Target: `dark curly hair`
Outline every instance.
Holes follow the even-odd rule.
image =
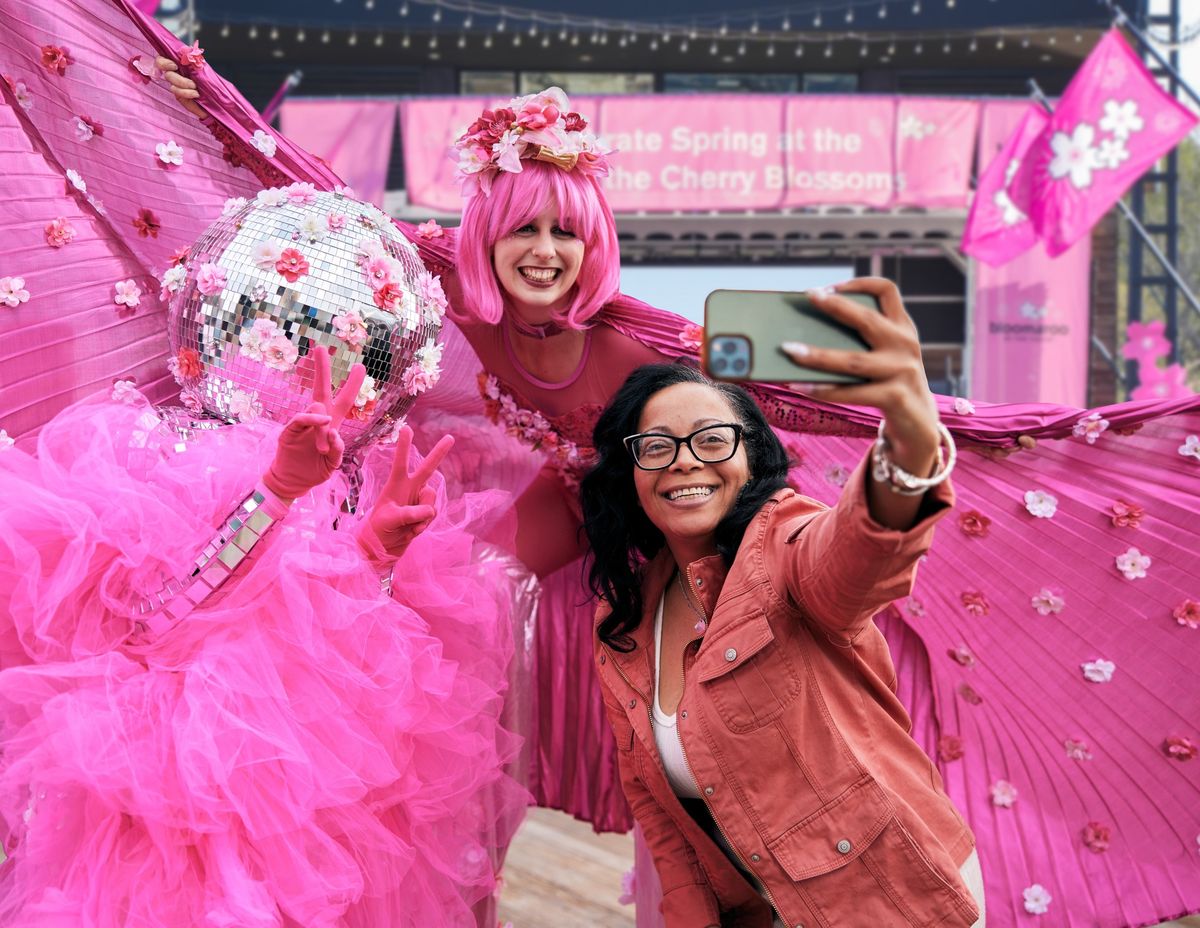
[[[637,432],[643,408],[654,394],[679,383],[695,383],[709,386],[727,399],[743,427],[742,437],[751,476],[738,495],[735,504],[715,528],[717,551],[731,565],[749,522],[769,498],[785,485],[789,462],[787,453],[752,398],[738,386],[712,381],[696,369],[680,364],[645,365],[632,372],[598,419],[593,436],[598,459],[581,484],[583,526],[590,543],[588,582],[594,594],[604,598],[612,610],[597,629],[601,640],[622,652],[633,648],[629,635],[640,623],[642,615],[641,566],[661,550],[666,540],[644,513],[638,500],[633,477],[634,465],[622,439]]]

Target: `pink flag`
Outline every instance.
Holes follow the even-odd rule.
[[[1017,202],[1027,203],[1028,199],[1013,188],[1012,183],[1026,153],[1042,132],[1049,120],[1048,114],[1038,104],[1029,104],[1016,128],[1007,136],[1007,140],[979,177],[977,188],[964,231],[961,248],[964,252],[992,266],[1000,266],[1026,251],[1036,243],[1037,236],[1032,223]],[[989,136],[997,140],[1002,136],[994,131],[1008,114],[1005,110],[989,105],[984,114],[980,144],[981,160],[996,142],[989,143]]]
[[[1067,87],[1051,120],[1027,154],[1016,177],[1016,186],[1029,185],[1029,217],[1051,256],[1059,254],[1084,235],[1148,168],[1180,142],[1197,123],[1195,115],[1162,89],[1115,27],[1102,38]]]

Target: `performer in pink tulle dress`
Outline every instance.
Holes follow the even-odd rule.
[[[964,452],[957,473],[960,513],[920,571],[914,596],[880,614],[897,666],[896,690],[912,716],[914,736],[936,761],[948,792],[977,834],[992,925],[1013,925],[1043,909],[1055,924],[1112,928],[1170,917],[1200,908],[1196,837],[1200,832],[1200,763],[1196,762],[1200,708],[1192,678],[1200,641],[1194,509],[1200,474],[1200,402],[1130,403],[1091,411],[1037,404],[993,406],[940,397],[938,412]],[[631,824],[615,774],[614,749],[590,666],[591,615],[578,560],[554,568],[579,551],[569,490],[596,414],[625,372],[646,360],[696,360],[699,333],[683,320],[615,292],[615,257],[606,257],[612,290],[589,303],[590,318],[557,318],[514,281],[515,298],[502,318],[480,300],[465,263],[515,232],[553,241],[575,221],[608,214],[595,179],[576,180],[576,170],[522,157],[522,172],[502,171],[487,202],[554,170],[571,179],[526,208],[533,232],[479,225],[460,246],[451,232],[400,225],[432,271],[443,273],[462,325],[447,332],[443,379],[411,416],[422,447],[436,428],[454,431],[459,445],[441,468],[456,490],[500,486],[522,495],[519,549],[545,575],[538,629],[533,787],[538,800],[614,830]],[[70,0],[52,23],[29,12],[29,0],[2,0],[5,8],[19,6],[17,38],[0,37],[2,72],[24,83],[36,106],[23,111],[12,89],[4,100],[36,139],[27,157],[60,182],[67,167],[82,175],[115,219],[102,231],[114,264],[146,276],[219,211],[222,197],[301,180],[328,190],[340,182],[326,167],[270,130],[228,84],[189,56],[184,65],[198,85],[204,121],[183,114],[156,73],[144,83],[117,80],[129,57],[181,51],[157,26],[132,15],[125,0]],[[873,412],[761,386],[753,392],[797,459],[791,478],[808,495],[831,503],[879,424]],[[114,114],[146,152],[169,132],[187,153],[178,173],[131,161],[117,173],[43,105],[85,77],[109,92]],[[52,37],[90,49],[85,33],[100,29],[111,48],[65,79],[44,77],[35,52]],[[129,173],[149,192],[173,234],[151,243],[132,232],[138,199],[124,194]],[[25,245],[28,259],[13,264],[37,299],[43,255]],[[518,211],[485,204],[479,193],[465,211],[513,219]],[[532,345],[544,341],[574,346],[552,365]],[[564,202],[566,187],[592,193],[598,206]],[[560,262],[557,243],[553,260],[516,257],[509,268]],[[605,236],[585,234],[581,267]],[[1037,447],[1006,457],[1020,435],[1036,439]],[[110,298],[112,280],[106,280],[92,306]],[[563,330],[528,331],[551,321]]]

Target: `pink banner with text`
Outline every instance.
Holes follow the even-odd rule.
[[[281,132],[298,145],[325,161],[364,200],[382,207],[395,127],[397,103],[391,100],[349,100],[289,99],[280,107]]]
[[[1090,238],[1085,238],[1058,257],[1050,258],[1040,243],[997,268],[977,261],[973,292],[971,351],[971,397],[995,403],[1049,402],[1081,407],[1087,406],[1091,251]],[[985,104],[981,118],[979,155],[981,171],[1004,144],[1028,110],[1027,102],[999,102]]]
[[[617,152],[604,188],[616,212],[772,209],[835,205],[965,207],[973,164],[979,105],[976,101],[874,96],[821,97],[740,95],[580,97],[571,101]],[[459,212],[462,200],[448,153],[450,146],[485,107],[505,104],[507,100],[459,97],[402,101],[401,130],[409,201],[436,211]]]

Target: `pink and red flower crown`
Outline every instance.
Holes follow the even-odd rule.
[[[606,176],[610,170],[606,156],[613,152],[589,129],[586,120],[576,112],[571,111],[567,94],[557,86],[540,92],[515,98],[505,107],[485,111],[454,144],[451,156],[457,160],[456,176],[462,184],[465,197],[480,192],[489,196],[493,178],[501,171],[521,173],[523,160],[539,160],[554,164],[565,170],[579,170],[598,177]]]

